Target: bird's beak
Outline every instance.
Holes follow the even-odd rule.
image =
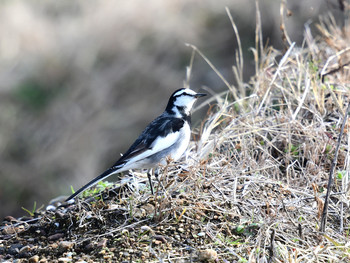
[[[208,94],[201,93],[197,93],[197,95],[196,93],[194,97],[197,98],[202,97],[207,95]]]

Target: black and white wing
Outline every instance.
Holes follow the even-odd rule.
[[[122,172],[127,170],[134,169],[133,164],[136,162],[146,158],[169,147],[175,143],[180,139],[180,130],[184,124],[184,120],[179,118],[166,117],[161,115],[150,123],[141,134],[139,137],[118,161],[110,168],[86,184],[65,200],[68,201],[74,198],[87,189],[91,187],[100,181],[116,173]]]
[[[180,134],[180,130],[184,125],[184,120],[180,118],[168,117],[161,115],[149,124],[141,134],[138,138],[127,151],[112,167],[117,168],[123,166],[132,166],[133,163],[146,158],[171,146],[176,143],[179,139]],[[131,168],[126,168],[126,170],[133,169]]]

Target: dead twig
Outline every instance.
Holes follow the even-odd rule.
[[[328,184],[327,189],[327,193],[325,199],[322,216],[321,221],[320,231],[323,232],[325,231],[325,227],[327,219],[328,206],[329,202],[329,197],[331,190],[331,186],[332,186],[334,170],[337,162],[338,152],[339,154],[339,148],[341,143],[341,139],[344,132],[344,129],[348,114],[349,114],[350,108],[350,101],[349,103],[346,112],[345,117],[344,115],[340,133],[339,135],[337,144],[334,157],[329,174]]]
[[[270,247],[268,248],[269,254],[268,263],[271,263],[273,259],[274,255],[274,243],[275,235],[275,231],[273,228],[271,234]]]

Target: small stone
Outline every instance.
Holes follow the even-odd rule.
[[[58,248],[58,244],[56,243],[54,243],[49,246],[54,250]]]
[[[108,239],[104,238],[98,242],[97,247],[98,248],[102,248],[106,247],[107,243],[107,240]]]
[[[205,236],[205,232],[201,232],[197,234],[200,238],[201,237]]]
[[[211,262],[217,260],[218,256],[216,251],[212,249],[207,249],[205,250],[199,251],[198,256],[199,260],[202,261],[207,261]]]
[[[56,211],[55,214],[56,218],[61,219],[65,217],[65,214],[64,213],[60,211]]]
[[[12,255],[16,255],[20,252],[18,251],[24,246],[21,244],[15,244],[11,245],[7,252],[8,254]]]
[[[26,246],[22,247],[19,251],[19,253],[24,253],[29,251],[32,249],[28,246]]]
[[[30,263],[34,263],[39,262],[39,256],[38,255],[34,255],[36,256],[31,256],[33,257],[29,258],[28,262]]]
[[[104,260],[109,261],[110,258],[111,260],[112,256],[108,254],[106,255],[104,255],[103,258]]]
[[[56,207],[52,205],[49,205],[46,207],[46,211],[55,211],[56,209]]]
[[[62,252],[66,251],[72,248],[74,248],[72,247],[76,244],[73,242],[65,241],[61,241],[59,244],[59,250]]]
[[[18,220],[12,216],[6,216],[4,219],[4,221],[13,222],[17,222]]]
[[[161,241],[163,243],[167,243],[167,241],[165,237],[161,235],[156,235],[154,236],[155,240]]]
[[[90,251],[94,249],[94,244],[91,242],[89,242],[89,243],[85,245],[84,250],[86,251]]]
[[[2,232],[4,235],[8,235],[17,234],[23,232],[25,229],[23,225],[22,225],[15,227],[11,225],[10,226],[6,226],[3,230]]]
[[[146,226],[142,226],[140,229],[142,233],[147,232],[151,232],[152,230],[152,228],[148,226],[144,225]]]
[[[184,233],[185,232],[184,228],[180,227],[179,229],[178,227],[178,231],[181,233]]]
[[[146,211],[144,209],[140,208],[139,209],[135,209],[133,217],[134,216],[136,218],[141,218],[145,216],[146,215]]]
[[[58,233],[54,234],[48,237],[49,242],[50,241],[54,241],[59,239],[63,237],[65,235],[62,233]]]
[[[153,240],[153,242],[155,245],[159,245],[162,244],[162,241],[158,240]]]
[[[144,204],[143,208],[145,211],[146,215],[153,215],[155,210],[155,209],[154,205],[153,205],[149,203],[145,205]]]
[[[29,258],[30,256],[29,252],[22,252],[18,254],[18,257],[21,258]]]
[[[69,258],[67,258],[62,257],[58,259],[58,262],[61,263],[70,262],[73,260]]]
[[[116,210],[120,208],[120,206],[116,204],[109,204],[108,206],[108,210]]]

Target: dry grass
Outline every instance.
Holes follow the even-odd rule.
[[[350,137],[347,130],[342,141],[331,194],[328,223],[324,234],[319,233],[319,225],[323,207],[328,175],[335,150],[336,143],[348,98],[350,52],[348,45],[350,38],[349,27],[345,27],[343,31],[336,26],[331,17],[319,24],[322,37],[314,40],[307,29],[307,46],[300,48],[291,45],[281,58],[277,60],[278,52],[270,48],[264,49],[260,55],[256,57],[256,76],[250,81],[248,90],[253,91],[248,97],[241,97],[242,91],[224,81],[228,88],[227,95],[217,98],[217,104],[203,126],[200,139],[193,147],[190,154],[193,159],[189,175],[183,175],[184,179],[162,183],[168,185],[159,204],[160,213],[170,222],[178,218],[189,224],[199,224],[210,240],[200,249],[211,248],[217,251],[219,261],[234,260],[257,262],[344,262],[350,261],[349,222],[349,163],[348,146]],[[196,52],[222,77],[202,53],[193,47]],[[237,67],[244,61],[237,51]],[[168,197],[179,190],[183,192],[174,198]],[[258,55],[257,48],[252,51]]]
[[[192,144],[187,157],[186,166],[176,167],[172,164],[162,169],[158,190],[154,199],[147,193],[133,195],[132,206],[143,209],[146,204],[152,208],[146,213],[153,218],[147,225],[159,232],[169,242],[184,242],[175,249],[164,250],[162,246],[155,247],[151,241],[150,249],[156,260],[174,262],[190,259],[197,260],[209,253],[220,262],[234,261],[251,262],[345,262],[350,260],[349,223],[348,169],[349,157],[347,152],[350,137],[347,129],[341,146],[330,201],[328,223],[324,234],[318,232],[330,166],[333,159],[337,138],[348,98],[349,49],[346,45],[349,41],[349,33],[344,34],[333,24],[331,18],[320,24],[321,38],[315,40],[306,28],[307,45],[297,48],[293,43],[282,56],[272,48],[261,49],[258,29],[256,48],[252,50],[255,55],[257,72],[249,84],[244,84],[239,73],[243,60],[238,49],[236,71],[237,83],[241,83],[240,89],[227,82],[210,61],[196,47],[192,46],[195,52],[208,63],[229,88],[223,96],[213,96],[216,101],[200,131],[200,140]],[[177,239],[175,233],[182,229],[192,233],[185,239]],[[172,233],[165,230],[174,228]],[[127,210],[132,208],[128,202]],[[189,239],[197,242],[192,244]],[[335,68],[340,70],[332,72]]]
[[[161,170],[154,197],[139,181],[129,180],[126,187],[117,187],[99,202],[82,201],[63,210],[70,213],[61,216],[60,226],[65,230],[64,239],[75,242],[77,255],[73,259],[84,258],[81,251],[94,244],[96,248],[92,254],[99,260],[105,259],[154,262],[188,262],[198,260],[224,262],[350,262],[349,223],[349,158],[348,151],[350,138],[347,125],[341,145],[330,199],[328,221],[325,233],[318,232],[328,177],[343,116],[348,100],[350,51],[347,46],[350,40],[348,24],[342,31],[329,18],[319,25],[321,36],[315,40],[306,27],[305,46],[297,47],[292,43],[282,55],[271,47],[263,48],[261,41],[260,22],[257,23],[256,46],[252,50],[255,56],[256,73],[249,83],[244,83],[241,76],[243,61],[242,52],[238,49],[234,71],[240,87],[235,87],[225,80],[216,68],[196,47],[192,46],[197,59],[204,59],[220,77],[228,88],[225,94],[213,96],[214,103],[205,121],[195,137],[199,139],[191,144],[184,163],[175,165],[171,162]],[[52,215],[48,213],[41,218],[41,224],[50,222]],[[104,242],[109,244],[99,246]]]
[[[333,159],[336,142],[348,99],[350,50],[348,46],[350,37],[348,24],[343,30],[336,26],[333,19],[329,16],[318,27],[322,35],[320,39],[314,39],[306,28],[306,46],[301,48],[291,44],[286,52],[277,60],[278,53],[271,48],[264,49],[255,60],[257,72],[249,84],[252,95],[243,98],[231,91],[238,88],[230,86],[225,100],[218,99],[217,113],[212,113],[204,125],[198,151],[198,160],[204,160],[197,168],[198,172],[191,175],[187,181],[191,190],[186,192],[192,202],[192,206],[186,207],[186,214],[215,215],[207,218],[203,227],[212,240],[207,246],[215,248],[219,251],[219,259],[233,258],[237,261],[240,257],[251,262],[322,262],[346,262],[350,260],[349,223],[349,162],[348,147],[350,139],[347,129],[342,141],[332,189],[328,222],[325,234],[318,232],[330,165]],[[252,51],[257,55],[260,51],[258,38],[257,47]],[[202,186],[200,191],[196,191],[198,183]],[[230,97],[236,98],[235,102],[230,102]],[[241,233],[235,232],[239,226]]]

